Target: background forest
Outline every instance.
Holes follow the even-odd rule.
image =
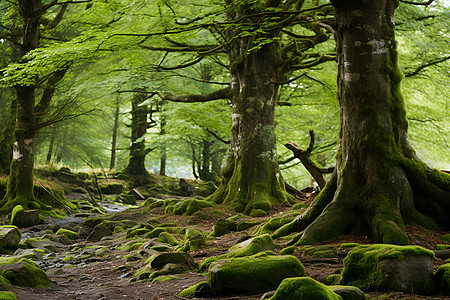
[[[154,93],[181,95],[206,94],[225,87],[229,84],[229,62],[226,53],[211,46],[221,38],[211,24],[222,22],[223,6],[222,1],[197,1],[191,4],[184,1],[76,1],[59,3],[49,0],[43,2],[45,9],[38,48],[28,54],[28,64],[18,60],[17,45],[20,34],[21,21],[14,1],[1,1],[0,6],[0,59],[1,75],[0,102],[0,129],[11,132],[8,126],[15,96],[12,86],[38,80],[37,95],[42,96],[51,84],[54,88],[51,102],[41,119],[34,146],[35,164],[78,169],[88,167],[83,158],[98,168],[122,170],[128,165],[133,112],[142,107],[146,108],[145,132],[137,142],[143,142],[147,152],[145,166],[148,171],[177,177],[211,179],[218,175],[226,160],[231,124],[231,107],[229,99],[210,102],[182,103],[163,100]],[[410,141],[420,157],[434,168],[450,170],[449,150],[449,40],[448,23],[450,10],[446,1],[434,1],[430,6],[414,6],[400,3],[396,18],[400,65],[405,75],[403,86],[407,107]],[[293,154],[282,145],[292,140],[305,149],[309,143],[309,130],[314,130],[316,139],[312,159],[320,166],[334,166],[339,119],[339,110],[336,98],[336,61],[331,59],[304,66],[291,73],[281,89],[275,116],[277,149],[282,175],[289,184],[301,188],[310,184],[310,175],[297,160],[288,160]],[[333,37],[329,36],[323,41],[310,41],[314,44],[303,53],[312,57],[318,53],[333,55],[335,44]],[[312,34],[312,28],[296,26],[291,31],[300,37]],[[323,10],[317,12],[317,18],[326,23],[328,17]]]

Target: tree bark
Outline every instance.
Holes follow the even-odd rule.
[[[147,109],[148,110],[146,106],[139,106],[146,97],[145,94],[136,93],[132,99],[131,122],[131,143],[130,148],[129,161],[127,166],[122,172],[130,175],[147,177],[149,175],[145,168],[145,159],[147,152],[145,146],[145,140],[144,136],[148,127],[147,114]]]
[[[53,125],[51,129],[50,135],[51,135],[46,158],[46,164],[49,165],[50,165],[52,156],[53,155],[53,151],[55,139],[57,132],[55,126],[57,125]]]
[[[116,159],[116,155],[117,135],[119,123],[120,101],[119,102],[120,97],[121,96],[117,95],[116,102],[115,101],[114,121],[112,137],[111,148],[111,152],[110,165],[109,169],[111,170],[115,169]]]
[[[252,215],[267,211],[276,203],[288,204],[289,197],[285,190],[283,180],[279,171],[274,130],[275,125],[274,118],[275,108],[278,96],[278,87],[276,83],[280,81],[277,75],[281,73],[280,50],[279,42],[275,39],[280,32],[274,31],[262,35],[260,38],[273,39],[270,43],[261,46],[259,50],[249,51],[255,38],[240,38],[231,43],[228,54],[231,66],[232,122],[231,144],[227,164],[222,171],[223,177],[221,185],[211,197],[217,202],[229,203],[237,211]],[[227,15],[231,21],[238,19],[257,12],[242,7],[238,7]],[[239,34],[236,29],[228,33],[232,38]]]
[[[2,131],[0,135],[0,174],[9,174],[13,154],[14,134],[14,130],[16,121],[17,107],[17,98],[13,97],[11,100],[8,121]]]
[[[370,236],[374,242],[397,244],[408,244],[409,240],[404,230],[405,224],[419,225],[428,228],[450,229],[450,176],[439,171],[430,168],[417,158],[408,141],[407,134],[408,123],[406,117],[405,105],[400,86],[403,76],[398,65],[397,48],[394,33],[394,12],[398,1],[390,0],[335,1],[336,35],[338,62],[338,97],[340,108],[340,129],[336,169],[332,179],[318,196],[306,213],[289,224],[298,231],[305,229],[299,244],[331,239],[343,234],[362,233]]]

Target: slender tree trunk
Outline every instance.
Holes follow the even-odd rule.
[[[308,226],[304,231],[300,243],[310,243],[350,233],[362,233],[368,235],[376,242],[399,244],[409,244],[409,239],[404,231],[405,223],[427,227],[450,229],[450,176],[440,171],[431,169],[417,158],[407,139],[407,123],[404,99],[401,90],[402,74],[398,65],[396,42],[394,35],[394,12],[398,1],[390,0],[335,1],[337,30],[336,34],[338,61],[338,97],[340,108],[340,124],[339,145],[335,174],[304,215],[295,221],[298,231]]]
[[[201,166],[199,169],[199,178],[202,180],[206,181],[210,181],[212,180],[211,171],[210,173],[211,152],[211,147],[212,143],[210,140],[204,139],[202,143],[202,149]]]
[[[166,174],[166,167],[167,153],[166,142],[164,141],[161,143],[160,154],[160,170],[159,175],[163,175],[164,177]],[[163,139],[164,140],[164,136],[166,133],[165,127],[167,123],[164,115],[162,111],[162,106],[161,104],[160,111],[161,120],[160,125],[160,135]]]
[[[49,145],[47,154],[46,159],[46,164],[49,165],[50,165],[52,156],[53,155],[53,151],[55,139],[56,134],[57,134],[55,125],[53,125],[51,129]]]
[[[142,176],[146,177],[149,175],[145,168],[145,159],[147,152],[145,146],[145,140],[144,135],[148,127],[147,116],[147,106],[139,106],[145,98],[145,94],[136,94],[132,99],[132,108],[131,113],[132,117],[131,124],[131,142],[129,160],[127,167],[122,171],[125,173],[131,175]]]
[[[221,186],[212,196],[216,202],[230,203],[235,210],[249,214],[260,215],[271,208],[274,203],[288,204],[288,195],[285,190],[278,164],[276,144],[274,131],[275,127],[274,116],[275,108],[278,96],[278,87],[276,83],[279,79],[280,69],[280,46],[277,40],[261,46],[259,50],[248,51],[253,40],[249,38],[241,38],[232,43],[229,48],[229,57],[231,65],[232,113],[232,132],[230,150],[226,166],[222,172],[224,177]],[[248,12],[243,6],[228,15],[231,20],[239,19],[247,13],[257,13],[257,11]],[[273,39],[278,36],[278,32],[266,33],[262,38]],[[231,36],[236,36],[237,32],[232,32]]]
[[[112,137],[111,148],[111,154],[110,165],[109,169],[111,170],[115,169],[116,157],[116,153],[117,135],[119,123],[120,102],[119,94],[116,99],[114,117],[114,121]]]

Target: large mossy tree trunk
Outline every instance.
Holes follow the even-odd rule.
[[[406,224],[419,225],[428,228],[450,229],[450,176],[440,171],[431,169],[418,159],[407,138],[408,123],[406,117],[405,104],[401,88],[402,74],[398,65],[397,48],[394,33],[394,12],[398,1],[390,0],[335,1],[336,35],[338,62],[338,97],[340,108],[340,130],[336,169],[332,178],[307,211],[288,226],[298,231],[305,229],[301,237],[300,243],[309,243],[333,238],[343,234],[362,233],[369,235],[374,242],[398,244],[408,244],[409,240],[404,230]]]
[[[6,195],[0,203],[0,212],[9,214],[16,205],[22,205],[25,209],[30,208],[48,208],[44,204],[37,200],[33,194],[33,169],[34,165],[33,148],[36,127],[35,108],[35,93],[36,87],[33,85],[22,86],[18,84],[15,88],[17,97],[17,115],[14,136],[13,158],[11,164]],[[42,9],[41,0],[24,0],[18,2],[19,10],[22,20],[22,38],[19,47],[19,56],[22,57],[30,51],[36,49],[39,44],[39,32],[40,20]]]
[[[216,202],[230,203],[234,210],[252,215],[261,215],[262,211],[267,211],[276,203],[288,204],[289,197],[284,188],[284,183],[279,170],[274,129],[275,125],[274,118],[275,108],[278,96],[278,87],[277,83],[280,72],[280,45],[276,38],[280,32],[274,31],[254,37],[236,39],[229,47],[228,53],[231,67],[232,125],[231,144],[227,164],[222,171],[223,179],[220,187],[212,196]],[[231,21],[243,18],[248,14],[259,13],[256,11],[248,10],[244,7],[239,7],[228,15]],[[249,51],[257,37],[273,41],[264,45],[259,45],[259,50]],[[237,30],[229,33],[234,37],[239,34]],[[256,24],[258,20],[248,18]]]
[[[146,149],[145,140],[144,136],[149,125],[147,120],[148,110],[147,106],[141,104],[146,98],[145,94],[136,93],[132,98],[131,121],[131,141],[129,159],[128,164],[122,172],[129,175],[136,176],[148,177],[149,175],[145,168],[145,158],[148,152]]]

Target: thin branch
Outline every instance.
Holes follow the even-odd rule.
[[[430,66],[435,65],[448,60],[450,59],[450,56],[447,56],[425,64],[420,66],[413,71],[408,73],[405,72],[405,77],[410,77],[416,75],[422,70]]]
[[[188,103],[201,102],[205,102],[223,99],[231,99],[231,88],[229,87],[225,87],[227,88],[222,89],[206,94],[192,95],[176,96],[168,94],[165,95],[160,92],[156,92],[159,97],[164,100],[167,100],[173,102],[181,102]]]
[[[413,5],[421,5],[426,6],[431,4],[435,1],[434,0],[430,0],[426,2],[409,2],[411,1],[400,0],[400,2]]]
[[[209,133],[215,138],[221,142],[225,144],[231,144],[231,140],[226,140],[220,137],[214,132],[208,128],[206,128],[206,131]]]

